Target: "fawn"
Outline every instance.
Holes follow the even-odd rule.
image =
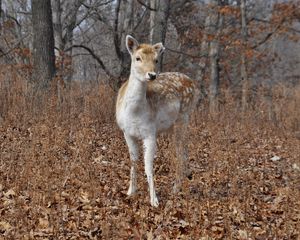
[[[179,189],[182,177],[186,174],[187,162],[186,140],[184,137],[184,133],[187,128],[190,114],[196,104],[199,93],[196,83],[187,76],[181,73],[171,72],[164,73],[157,75],[155,71],[156,65],[158,58],[165,48],[161,42],[154,45],[144,44],[139,44],[138,41],[128,34],[126,40],[126,46],[131,56],[131,70],[129,80],[123,84],[118,93],[116,108],[116,116],[117,122],[124,134],[125,139],[128,146],[131,161],[130,180],[130,186],[127,195],[133,195],[137,189],[136,168],[136,164],[139,154],[138,140],[142,140],[144,148],[144,157],[145,171],[149,187],[150,195],[150,202],[152,206],[157,207],[159,203],[155,191],[153,175],[153,162],[156,150],[156,142],[157,134],[172,127],[173,126],[176,151],[178,161],[177,174],[174,188],[175,192]]]

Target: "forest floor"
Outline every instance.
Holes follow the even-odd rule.
[[[161,136],[158,141],[158,153],[155,162],[155,182],[160,204],[157,209],[150,206],[146,180],[143,169],[143,161],[139,161],[138,191],[136,195],[129,198],[126,194],[129,184],[129,176],[130,164],[128,151],[121,132],[114,123],[102,123],[86,116],[60,121],[50,117],[17,125],[7,123],[0,125],[0,239],[233,239],[300,239],[300,140],[290,134],[285,134],[266,124],[244,123],[234,118],[220,121],[198,120],[202,117],[193,117],[189,132],[190,165],[193,178],[184,180],[182,192],[174,196],[171,191],[174,178],[174,155],[169,135]]]

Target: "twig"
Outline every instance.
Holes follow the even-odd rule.
[[[24,36],[10,49],[6,52],[0,51],[4,53],[0,55],[0,58],[6,56],[18,47],[19,45],[23,40],[23,39],[27,37],[29,35],[25,35],[27,36]]]
[[[72,45],[72,46],[65,50],[65,52],[69,51],[73,48],[80,48],[84,49],[89,52],[92,57],[97,61],[104,71],[109,77],[113,77],[113,75],[111,73],[106,67],[104,63],[100,57],[94,53],[94,51],[90,48],[84,45]]]
[[[183,55],[193,58],[198,58],[207,57],[207,54],[197,55],[193,55],[180,51],[168,48],[169,47],[165,47],[165,49],[171,52],[172,52]]]
[[[139,3],[143,6],[147,8],[148,10],[153,11],[157,11],[157,9],[155,8],[153,8],[148,5],[141,0],[137,0],[138,2]]]

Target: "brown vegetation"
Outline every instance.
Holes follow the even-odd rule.
[[[128,186],[130,164],[128,151],[121,133],[114,122],[115,94],[108,86],[75,82],[68,88],[61,87],[58,80],[53,82],[52,89],[42,97],[36,98],[28,82],[24,81],[25,72],[7,66],[1,72],[0,87],[0,239],[300,239],[300,153],[299,134],[300,100],[299,89],[289,89],[282,87],[273,89],[273,105],[277,122],[271,123],[268,119],[268,108],[263,97],[256,99],[257,110],[250,110],[244,114],[240,114],[240,108],[226,91],[221,91],[220,111],[212,115],[207,113],[208,103],[202,102],[193,117],[190,127],[190,164],[193,174],[192,179],[185,181],[183,191],[176,196],[171,193],[174,170],[172,144],[167,135],[162,136],[158,143],[159,149],[155,164],[156,185],[161,204],[158,209],[150,207],[146,179],[144,175],[142,161],[139,162],[139,191],[133,199],[126,196]],[[261,88],[259,96],[266,96]]]
[[[300,239],[300,134],[299,37],[299,1],[215,0],[204,1],[182,0],[127,0],[88,0],[47,0],[48,8],[39,8],[37,17],[30,5],[42,1],[18,0],[0,0],[0,239],[229,239]],[[142,42],[163,42],[166,47],[165,55],[158,64],[163,71],[178,71],[198,80],[203,99],[193,116],[189,130],[190,164],[193,176],[184,182],[183,191],[176,196],[171,193],[175,172],[173,145],[167,133],[158,139],[159,152],[155,162],[155,180],[160,203],[159,208],[151,208],[142,159],[138,162],[139,190],[135,197],[129,198],[125,194],[128,188],[130,164],[128,151],[121,132],[115,124],[116,91],[129,74],[130,59],[125,46],[126,34],[132,34]],[[36,23],[52,25],[50,16],[43,18],[42,10],[50,11],[50,1],[52,5],[54,43],[45,51],[45,42],[52,42],[52,27],[48,28],[48,40],[37,41],[46,37]],[[53,56],[55,46],[55,76],[53,80]]]

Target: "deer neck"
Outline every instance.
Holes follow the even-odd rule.
[[[140,81],[135,75],[133,72],[131,72],[128,83],[126,94],[126,100],[132,102],[131,104],[135,102],[136,104],[141,105],[144,103],[146,103],[146,97],[147,83],[145,82]]]

